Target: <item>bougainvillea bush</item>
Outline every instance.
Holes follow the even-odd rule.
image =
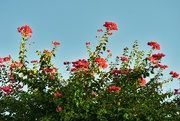
[[[52,62],[52,58],[56,56],[55,52],[60,43],[56,41],[52,41],[53,46],[53,50],[35,51],[39,56],[39,60],[33,60],[29,62],[26,55],[27,49],[26,43],[32,36],[32,29],[27,25],[18,28],[18,32],[22,35],[22,40],[20,45],[19,60],[15,60],[10,56],[0,58],[0,120],[5,121],[77,121],[126,121],[176,121],[180,120],[180,110],[178,100],[179,89],[175,89],[172,91],[163,90],[163,85],[170,82],[179,77],[178,73],[174,71],[169,72],[169,79],[163,79],[163,70],[169,67],[165,64],[161,63],[161,59],[166,55],[160,52],[160,44],[153,41],[146,43],[149,48],[149,52],[147,53],[138,49],[138,43],[136,40],[131,48],[122,48],[123,52],[116,57],[114,62],[109,62],[108,60],[112,55],[111,50],[105,48],[109,40],[109,36],[113,36],[113,31],[119,30],[115,22],[105,22],[104,26],[106,30],[100,29],[96,30],[103,34],[101,37],[97,36],[99,42],[95,48],[95,50],[91,50],[91,46],[90,42],[86,42],[87,52],[90,58],[84,59],[77,59],[72,62],[66,61],[64,63],[69,73],[68,79],[64,79],[62,74],[58,70]],[[33,67],[28,65],[33,62]]]

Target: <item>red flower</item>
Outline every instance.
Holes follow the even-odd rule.
[[[174,89],[174,94],[179,94],[179,91],[178,93],[179,89]]]
[[[114,85],[113,85],[109,87],[108,90],[110,92],[117,92],[115,93],[119,92],[120,89],[121,88]]]
[[[106,27],[106,30],[118,30],[118,28],[116,24],[117,23],[111,22],[104,22],[106,23],[102,26]]]
[[[3,63],[3,58],[0,58],[0,63]]]
[[[156,42],[150,42],[146,43],[150,46],[154,46],[152,47],[156,49],[156,50],[160,50],[160,44],[159,44]]]
[[[108,49],[107,52],[110,53],[112,51]]]
[[[103,32],[103,30],[102,29],[98,29],[97,32]]]
[[[6,65],[2,63],[0,63],[0,67],[6,67]]]
[[[175,72],[172,71],[168,74],[172,75],[173,78],[178,78],[179,76],[179,74]]]
[[[92,91],[92,95],[95,96],[96,96],[96,92],[94,91]]]
[[[26,25],[25,26],[19,27],[18,28],[18,32],[28,37],[31,37],[32,32],[32,28],[31,30],[30,26]]]
[[[155,59],[153,60],[161,60],[163,56],[164,58],[165,54],[161,53],[157,53],[159,54],[154,54],[151,56]]]
[[[55,92],[54,95],[54,97],[61,97],[63,95],[61,93],[57,92]]]
[[[146,80],[143,78],[141,78],[140,86],[144,86],[146,84]]]
[[[88,69],[89,63],[87,60],[83,59],[80,59],[74,62],[72,62],[73,65],[73,69],[72,67],[71,71],[75,71],[79,69],[86,70],[84,69]]]
[[[16,61],[10,65],[11,70],[12,69],[18,67],[22,67],[24,65],[21,63]]]
[[[90,45],[90,42],[86,42],[86,45]]]
[[[67,65],[72,63],[67,61],[63,63],[65,64],[63,65]]]
[[[37,60],[32,60],[31,63],[39,63],[39,61]]]
[[[128,62],[128,58],[122,56],[119,58],[123,61],[124,61]]]
[[[100,57],[97,57],[95,60],[95,61],[98,65],[99,66],[103,68],[107,68],[108,64],[107,66],[105,59]]]
[[[58,107],[57,111],[56,109],[57,112],[62,111],[62,107]]]
[[[158,66],[163,69],[168,68],[168,66],[166,65],[159,64]]]
[[[4,63],[5,62],[10,61],[11,57],[9,54],[8,56],[3,58]]]
[[[52,41],[52,45],[53,43],[55,47],[56,46],[60,45],[60,42],[54,41]]]

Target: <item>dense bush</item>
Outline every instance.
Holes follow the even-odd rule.
[[[108,121],[176,121],[180,120],[179,98],[174,94],[179,94],[178,89],[175,89],[175,92],[171,91],[163,90],[163,85],[170,82],[179,77],[179,74],[173,71],[170,72],[169,79],[165,80],[163,78],[163,72],[168,66],[161,63],[161,59],[166,55],[162,53],[154,53],[154,50],[160,50],[160,45],[156,42],[147,42],[151,49],[146,55],[144,51],[138,50],[138,43],[135,41],[131,50],[126,47],[121,57],[117,56],[115,62],[109,62],[108,60],[112,55],[111,51],[106,49],[109,36],[111,36],[113,30],[118,30],[117,25],[113,22],[105,22],[104,26],[106,29],[94,51],[91,50],[90,46],[90,42],[86,42],[87,51],[89,55],[89,59],[79,59],[73,62],[63,62],[70,74],[67,80],[64,79],[61,74],[51,61],[54,56],[55,58],[55,52],[60,43],[55,41],[51,42],[54,46],[52,50],[36,51],[40,58],[39,60],[32,60],[33,67],[29,67],[29,62],[27,61],[26,48],[26,44],[32,35],[32,31],[30,27],[26,25],[18,28],[18,32],[21,33],[22,37],[19,54],[19,61],[13,60],[10,55],[0,59],[0,120],[5,121],[36,121],[64,121],[85,120],[89,121],[93,120]],[[98,32],[103,32],[103,30],[99,28]]]

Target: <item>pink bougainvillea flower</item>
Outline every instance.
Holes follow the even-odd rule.
[[[90,45],[90,42],[86,42],[86,45]]]
[[[106,23],[102,26],[106,27],[106,30],[118,30],[118,28],[116,24],[117,23],[111,22],[104,22]]]
[[[156,42],[151,41],[151,42],[146,43],[150,46],[151,46],[157,50],[160,50],[160,44],[159,44]]]
[[[173,78],[178,78],[179,76],[180,75],[176,72],[172,71],[168,74],[172,75]]]
[[[7,95],[14,91],[14,90],[11,84],[7,85],[9,86],[3,86],[5,87],[0,86],[0,89],[3,90],[5,95]]]
[[[60,45],[60,42],[54,41],[52,41],[52,45],[53,43],[55,47],[56,46]]]
[[[58,111],[56,112],[62,111],[62,107],[58,107],[56,111]]]
[[[179,91],[178,93],[179,89],[174,89],[174,94],[179,94]]]
[[[55,92],[54,95],[54,97],[62,97],[62,94],[58,92]]]
[[[114,92],[118,93],[120,89],[120,87],[113,85],[109,87],[108,90],[110,92]]]
[[[141,78],[141,81],[139,85],[142,86],[144,86],[146,84],[146,80],[143,78]]]
[[[96,96],[96,92],[94,91],[93,90],[91,94],[94,96]]]

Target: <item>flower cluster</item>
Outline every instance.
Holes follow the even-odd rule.
[[[111,22],[104,22],[106,23],[102,26],[106,27],[106,30],[118,30],[118,28],[116,24],[117,23]]]
[[[154,46],[152,47],[156,49],[156,50],[160,50],[160,44],[159,44],[156,42],[150,41],[152,42],[148,42],[149,47],[150,46]]]
[[[11,60],[11,56],[10,55],[6,56],[8,57],[0,58],[0,63],[6,62]]]
[[[113,76],[116,77],[122,74],[125,74],[132,71],[132,70],[133,69],[129,68],[122,70],[123,69],[118,70],[116,67],[112,72]]]
[[[11,84],[8,84],[10,85],[3,87],[4,86],[0,86],[0,89],[3,90],[5,95],[7,95],[13,92],[14,89],[13,89]]]
[[[108,65],[107,64],[104,58],[98,57],[95,59],[95,61],[98,65],[99,66],[103,68],[107,68]]]
[[[179,76],[180,75],[176,72],[172,71],[168,74],[172,75],[173,78],[178,78]]]
[[[61,93],[57,92],[55,92],[54,95],[54,97],[61,97],[63,95]]]
[[[42,72],[45,73],[49,73],[50,75],[50,79],[54,79],[55,77],[55,73],[56,73],[58,69],[54,67],[50,67],[52,68],[44,68]]]
[[[113,85],[109,87],[108,90],[110,92],[114,92],[118,93],[120,89],[120,87]]]
[[[162,58],[163,57],[166,55],[162,53],[157,53],[159,54],[154,54],[147,59],[150,61],[154,64],[155,64],[155,68],[159,68],[158,67],[166,69],[164,68],[168,68],[168,66],[166,65],[159,64],[159,62]]]
[[[77,71],[75,70],[82,69],[83,70],[88,68],[89,64],[89,62],[85,59],[80,59],[74,62],[72,62],[73,69],[72,67],[71,71]]]
[[[123,62],[124,61],[128,62],[128,58],[126,57],[121,56],[120,58]]]
[[[153,54],[152,57],[154,60],[161,60],[163,56],[164,58],[165,54],[161,53],[157,53],[159,54]]]
[[[10,68],[13,69],[17,67],[22,67],[24,65],[21,63],[16,61],[10,65]]]
[[[30,26],[26,25],[25,26],[19,27],[17,28],[19,33],[22,33],[20,34],[24,35],[28,37],[31,37],[32,35],[32,28],[31,30]]]

